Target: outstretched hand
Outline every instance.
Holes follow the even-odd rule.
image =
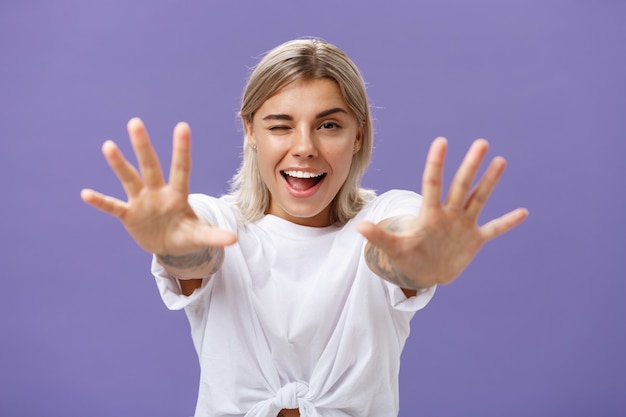
[[[139,165],[139,171],[127,161],[117,146],[111,141],[104,142],[102,150],[108,163],[120,181],[126,193],[128,202],[87,189],[82,190],[81,197],[88,204],[119,219],[140,247],[151,253],[173,256],[182,256],[192,254],[208,247],[221,247],[232,244],[236,241],[236,235],[229,231],[216,228],[199,219],[194,212],[188,202],[190,172],[191,168],[190,143],[190,127],[185,123],[180,123],[175,127],[173,137],[173,150],[169,180],[165,183],[158,157],[150,142],[148,134],[141,120],[135,117],[128,122],[129,137]]]
[[[488,143],[481,139],[474,141],[454,177],[447,198],[442,202],[442,188],[443,168],[448,142],[443,138],[436,138],[429,149],[423,176],[422,190],[423,200],[418,216],[391,218],[377,224],[365,221],[358,224],[358,229],[369,241],[366,249],[377,255],[367,257],[371,268],[384,278],[398,284],[403,288],[414,289],[426,288],[433,285],[450,283],[468,266],[484,243],[512,229],[528,217],[527,209],[519,208],[479,226],[478,218],[504,170],[507,162],[501,157],[494,158],[474,188],[472,184],[488,149]],[[376,266],[371,264],[371,259],[375,259]]]

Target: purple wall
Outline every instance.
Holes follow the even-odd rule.
[[[522,227],[488,245],[457,283],[440,289],[432,303],[415,317],[403,360],[400,416],[621,416],[626,415],[626,303],[624,194],[626,134],[626,2],[614,0],[425,1],[385,2],[373,7],[362,1],[274,2],[170,1],[45,2],[8,0],[0,2],[0,156],[2,289],[0,298],[0,416],[187,416],[193,413],[199,372],[184,313],[165,310],[149,272],[150,256],[139,250],[116,221],[80,202],[79,190],[86,186],[122,197],[122,190],[99,152],[102,141],[115,138],[128,153],[125,122],[136,114],[146,121],[163,161],[169,161],[171,130],[178,120],[188,120],[195,134],[192,191],[220,195],[238,164],[242,136],[235,115],[245,78],[260,54],[285,40],[309,34],[324,38],[344,48],[360,66],[369,86],[377,127],[375,159],[364,184],[379,190],[404,187],[418,191],[426,149],[432,138],[444,134],[450,141],[449,174],[473,139],[484,136],[492,142],[491,155],[506,155],[510,165],[483,218],[489,218],[521,205],[530,208],[531,217]]]

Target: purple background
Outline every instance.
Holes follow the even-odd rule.
[[[190,122],[194,135],[192,191],[220,195],[240,162],[241,131],[235,115],[248,70],[263,52],[291,38],[312,35],[326,39],[345,49],[360,67],[368,83],[377,128],[374,160],[363,184],[383,191],[394,187],[418,190],[427,146],[437,134],[450,138],[447,180],[474,137],[486,137],[492,144],[490,155],[506,155],[510,165],[484,216],[485,220],[519,206],[529,207],[531,218],[512,233],[488,244],[458,282],[440,289],[431,304],[416,316],[403,358],[400,416],[530,416],[626,416],[626,313],[624,192],[626,136],[626,2],[616,0],[422,1],[404,2],[328,1],[306,2],[146,1],[56,2],[5,0],[0,3],[0,156],[2,289],[0,297],[0,416],[187,416],[193,413],[199,372],[184,313],[165,310],[149,272],[150,255],[141,252],[116,221],[80,202],[79,189],[89,187],[121,197],[124,193],[99,152],[104,139],[115,139],[129,153],[125,124],[133,115],[144,118],[166,167],[169,160],[172,128],[179,119]]]

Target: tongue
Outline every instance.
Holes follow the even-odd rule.
[[[321,178],[298,178],[287,176],[286,179],[290,186],[294,189],[300,191],[304,191],[314,186],[319,182]]]

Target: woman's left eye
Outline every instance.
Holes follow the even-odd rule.
[[[340,128],[340,127],[337,123],[331,122],[324,122],[326,123],[322,123],[320,126],[321,129],[329,130],[336,129]]]

